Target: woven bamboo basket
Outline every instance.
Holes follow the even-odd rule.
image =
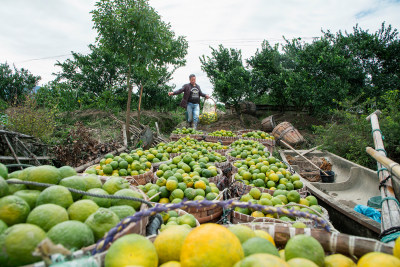
[[[236,211],[232,211],[231,216],[231,221],[233,224],[244,223],[248,223],[256,221],[262,222],[273,223],[279,223],[286,224],[290,226],[294,223],[297,222],[302,222],[306,224],[309,228],[315,228],[319,226],[316,224],[311,220],[304,218],[296,218],[296,221],[290,221],[292,222],[284,221],[279,219],[279,215],[277,213],[277,218],[263,217],[255,217],[245,214],[240,213]],[[289,205],[282,206],[289,208],[293,206],[299,206],[308,208],[313,210],[317,215],[321,217],[326,221],[330,223],[329,220],[329,216],[328,211],[324,208],[320,206],[322,213],[320,213],[317,211],[309,207],[302,205],[293,205],[287,204]],[[333,228],[332,224],[330,228]]]
[[[305,141],[303,137],[296,128],[294,128],[292,124],[288,122],[285,121],[277,125],[272,132],[272,134],[275,138],[277,140],[283,140],[290,145],[294,146],[302,143]]]
[[[206,223],[217,222],[220,218],[223,212],[222,208],[218,206],[209,206],[211,207],[199,208],[189,208],[184,210],[195,216],[197,220],[201,223]],[[222,194],[219,199],[218,200],[222,199]]]
[[[253,132],[251,131],[256,131],[258,130],[247,129],[243,129],[245,130],[241,130],[237,131],[238,139],[249,140],[253,140],[257,141],[265,146],[269,147],[273,147],[271,149],[270,148],[268,149],[272,151],[272,150],[276,143],[275,140],[271,139],[264,139],[256,138],[246,137],[242,137],[243,132],[244,133]]]
[[[169,160],[165,161],[163,161],[155,163],[152,163],[153,171],[154,172],[158,170],[160,165],[165,164],[169,162]]]
[[[147,183],[152,181],[153,177],[154,170],[152,165],[149,171],[145,172],[147,173],[137,175],[129,176],[117,176],[126,179],[131,185],[135,186],[140,185],[144,185]],[[89,167],[88,167],[83,174],[84,176],[86,171],[87,170],[96,166],[98,165],[94,165]],[[115,177],[113,176],[97,176],[100,177]]]
[[[339,253],[354,259],[359,258],[367,253],[376,251],[392,255],[393,248],[390,246],[374,239],[355,236],[334,232],[330,233],[322,229],[296,228],[291,227],[286,224],[264,223],[243,223],[242,225],[247,226],[254,230],[263,230],[269,233],[273,238],[278,249],[283,249],[290,238],[296,235],[303,234],[314,237],[319,241],[327,255]],[[224,225],[225,227],[229,227],[231,225]]]
[[[241,223],[241,225],[247,226],[253,230],[263,230],[270,234],[273,239],[278,249],[284,249],[289,239],[297,235],[303,234],[306,235],[311,236],[318,240],[327,255],[339,253],[352,258],[355,260],[370,252],[380,252],[388,254],[392,254],[393,247],[391,246],[371,238],[366,238],[343,234],[336,232],[329,232],[324,229],[300,228],[295,228],[285,222],[286,223],[266,222],[258,222],[254,221],[250,223]],[[94,256],[99,263],[104,267],[104,258],[107,252],[101,252]],[[154,242],[156,235],[146,237],[151,241]],[[230,224],[225,224],[224,227],[228,227],[233,226]]]
[[[392,255],[393,248],[390,246],[374,239],[361,237],[339,233],[330,233],[321,229],[299,228],[295,228],[286,224],[263,222],[255,222],[251,223],[242,223],[240,224],[246,226],[254,230],[262,230],[268,232],[272,237],[278,249],[284,249],[289,239],[297,235],[303,234],[309,236],[311,236],[318,240],[324,250],[326,255],[337,254],[335,253],[342,254],[355,260],[370,252],[380,252]],[[103,252],[94,256],[96,260],[101,266],[104,266],[104,259],[107,252]],[[146,237],[152,242],[156,239],[156,235]],[[230,227],[230,224],[227,224],[223,227]]]
[[[274,114],[263,119],[261,123],[261,129],[266,132],[272,132],[276,125],[274,118]]]
[[[211,136],[207,135],[205,139],[208,142],[212,142],[216,143],[219,142],[223,144],[224,145],[229,145],[235,141],[239,139],[236,135],[236,137],[220,136]]]

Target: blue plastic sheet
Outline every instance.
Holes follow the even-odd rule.
[[[356,205],[354,208],[355,211],[364,215],[380,223],[381,223],[381,215],[379,211],[371,207],[370,207],[363,205]]]

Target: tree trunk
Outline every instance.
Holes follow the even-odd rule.
[[[140,126],[140,114],[141,106],[142,94],[143,90],[143,86],[141,83],[141,88],[139,100],[138,109],[138,118],[139,128]]]
[[[128,143],[128,147],[131,144],[129,128],[130,122],[130,108],[132,93],[132,88],[130,80],[131,72],[131,65],[130,63],[127,77],[128,96],[127,104],[126,117],[126,135]]]

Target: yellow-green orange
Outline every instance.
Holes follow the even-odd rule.
[[[232,225],[227,229],[237,236],[240,241],[242,244],[246,241],[251,238],[256,237],[256,235],[253,230],[248,227],[249,226],[239,225]]]
[[[109,179],[104,183],[102,188],[110,194],[113,194],[122,189],[126,189],[129,188],[129,183],[126,179],[119,177],[113,177]]]
[[[319,266],[324,266],[324,260],[325,254],[324,250],[319,242],[313,237],[301,234],[302,235],[297,235],[291,238],[287,243],[285,247],[285,257],[287,261],[293,258],[305,258],[311,260]]]
[[[29,170],[27,177],[27,180],[33,182],[43,183],[54,184],[58,184],[62,178],[60,172],[56,167],[48,165],[43,165],[41,166],[35,167]],[[44,187],[36,186],[28,186],[32,189],[43,190]]]
[[[12,195],[10,196],[6,196],[0,199],[0,220],[2,220],[9,226],[20,223],[24,223],[30,211],[30,208],[26,201],[21,198],[17,196]]]
[[[76,250],[90,245],[94,243],[94,238],[93,233],[89,227],[84,223],[78,221],[70,220],[58,224],[53,227],[48,231],[47,236],[51,239],[53,243],[58,244],[62,244],[65,248],[70,249],[74,249]]]
[[[159,266],[160,267],[181,267],[181,266],[180,262],[176,261],[171,261],[167,262]]]
[[[38,226],[47,232],[54,226],[69,219],[68,213],[67,213],[66,209],[58,205],[52,204],[45,204],[37,207],[32,210],[29,214],[27,218],[27,223],[33,224]]]
[[[288,261],[287,260],[287,264],[291,267],[319,267],[315,263],[307,259],[303,258],[294,258]],[[337,265],[338,266],[346,267],[347,266]]]
[[[389,267],[396,267],[400,266],[400,259],[399,259],[394,256],[387,254],[379,252],[371,252],[362,256],[359,260],[357,264],[357,267],[370,267],[374,266]]]
[[[99,208],[96,212],[90,215],[85,222],[85,224],[89,226],[92,231],[93,231],[95,238],[96,241],[103,237],[105,233],[106,233],[120,222],[119,218],[115,213],[108,209],[104,208]]]
[[[0,176],[0,198],[9,194],[9,188],[8,184],[3,177]]]
[[[105,257],[105,267],[114,267],[133,266],[154,267],[158,267],[158,258],[155,246],[147,238],[140,235],[134,234],[129,234],[118,239],[111,245]]]
[[[265,231],[261,230],[254,230],[255,235],[259,237],[261,237],[267,239],[269,241],[275,246],[275,243],[273,238],[270,234]]]
[[[252,254],[263,253],[271,254],[279,257],[279,253],[278,250],[271,242],[264,238],[260,237],[253,237],[244,242],[242,245],[245,257],[252,255]]]
[[[3,177],[4,179],[8,179],[8,170],[6,166],[4,164],[0,163],[0,177]]]
[[[349,258],[341,254],[334,254],[326,257],[325,258],[325,267],[356,267],[356,264]]]
[[[130,206],[126,205],[120,205],[118,206],[113,206],[109,208],[112,211],[118,216],[120,220],[121,220],[129,216],[132,216],[136,212],[134,208]]]
[[[398,258],[400,259],[400,237],[398,237],[395,242],[395,244],[393,250],[393,255]]]
[[[36,202],[36,206],[38,206],[44,204],[52,203],[53,204],[60,205],[61,207],[68,208],[73,202],[73,200],[72,195],[68,189],[62,186],[56,185],[47,188],[40,193],[38,197]]]
[[[193,229],[186,238],[183,244],[180,258],[182,267],[202,266],[217,267],[230,267],[243,258],[244,254],[240,241],[235,235],[226,228],[220,225],[216,224],[207,223]]]
[[[83,222],[85,222],[88,217],[99,209],[99,206],[93,201],[88,199],[85,199],[72,203],[68,209],[68,215],[70,220],[75,220]]]
[[[7,229],[4,233],[0,235],[0,265],[5,267],[10,266],[18,266],[30,264],[40,260],[40,257],[36,257],[31,254],[42,240],[46,238],[46,233],[39,227],[35,225],[22,223],[24,224],[17,224]]]
[[[178,226],[172,226],[160,233],[154,241],[154,245],[157,251],[160,265],[169,261],[180,261],[181,249],[184,241],[187,236],[190,232],[190,229],[184,226],[176,225]]]
[[[15,192],[14,195],[19,197],[23,199],[27,202],[31,209],[31,210],[36,206],[36,202],[38,197],[41,192],[42,191],[36,190],[22,190]]]
[[[78,174],[77,173],[74,168],[73,168],[69,166],[63,166],[59,168],[58,169],[60,173],[62,179],[63,178],[74,176]]]
[[[255,266],[260,267],[290,267],[286,262],[279,257],[275,256],[275,255],[259,253],[260,254],[254,254],[250,256],[247,257],[241,261],[234,265],[234,267],[251,267]]]
[[[141,205],[141,202],[129,200],[121,199],[116,199],[112,200],[112,206],[123,205],[128,205],[132,207],[136,210],[139,210]],[[113,195],[118,196],[122,196],[138,198],[143,199],[143,195],[138,192],[131,189],[123,189],[118,191]]]

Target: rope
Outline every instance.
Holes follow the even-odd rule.
[[[102,198],[117,199],[130,200],[140,202],[145,204],[149,206],[149,207],[153,207],[152,203],[140,198],[124,196],[107,195],[103,195],[91,193],[84,191],[66,187],[64,188],[67,188],[70,192],[89,196]],[[40,183],[28,181],[23,181],[7,180],[8,185],[9,184],[18,184],[33,185],[37,186],[48,187],[55,186],[55,184]]]
[[[400,235],[400,226],[396,226],[391,228],[390,228],[382,232],[379,236],[379,237],[381,240],[381,242],[388,243],[397,239]]]
[[[381,200],[380,205],[381,207],[383,202],[383,201],[390,200],[392,200],[396,202],[399,207],[400,207],[400,203],[399,202],[396,198],[389,196],[390,197],[386,197]]]
[[[382,139],[383,140],[384,140],[384,136],[381,130],[379,129],[373,129],[372,131],[372,135],[373,135],[375,131],[379,131],[381,135]]]
[[[381,181],[379,185],[379,189],[380,191],[381,187],[386,187],[386,184],[385,184],[390,177],[391,179],[391,175],[389,175]]]
[[[382,171],[387,171],[387,168],[384,167],[377,170],[377,172],[378,178],[379,176],[379,172]]]
[[[326,230],[327,232],[331,232],[331,228],[325,220],[311,213],[294,210],[290,210],[269,206],[265,206],[258,204],[239,202],[232,199],[225,201],[216,201],[216,202],[207,200],[197,201],[184,201],[179,203],[162,205],[164,204],[156,204],[155,207],[145,210],[137,212],[132,216],[125,218],[107,233],[103,238],[99,240],[92,252],[92,256],[105,250],[112,241],[117,233],[123,231],[128,225],[139,221],[144,217],[152,216],[158,213],[178,209],[184,209],[195,208],[200,209],[206,207],[212,207],[233,208],[237,207],[244,208],[249,208],[265,212],[270,214],[273,213],[283,214],[298,217],[302,217],[313,220]]]
[[[382,148],[374,149],[377,151],[381,151],[385,153],[385,156],[387,156],[387,154],[386,150]]]

